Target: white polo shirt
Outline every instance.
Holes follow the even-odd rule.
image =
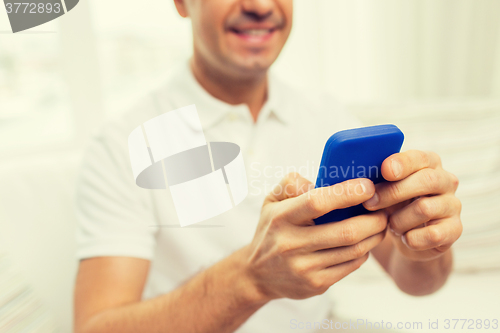
[[[81,259],[102,256],[128,256],[151,260],[152,264],[143,295],[146,299],[170,292],[191,277],[251,242],[258,222],[261,206],[266,195],[288,172],[295,171],[314,182],[325,142],[334,133],[340,130],[359,126],[358,122],[350,116],[332,99],[325,96],[306,97],[300,90],[292,88],[270,75],[268,98],[255,124],[246,105],[230,105],[214,98],[199,85],[186,62],[173,71],[166,82],[141,100],[125,114],[107,123],[93,140],[88,149],[82,166],[77,195],[77,215],[79,220],[77,257]],[[196,105],[205,136],[207,141],[226,141],[238,144],[242,151],[248,179],[249,193],[245,200],[227,212],[191,226],[181,228],[168,190],[148,190],[136,186],[131,168],[127,144],[130,131],[155,116],[192,104]],[[292,329],[291,322],[313,322],[328,318],[332,307],[326,294],[304,300],[274,299],[252,316],[238,331],[252,333],[297,331]],[[305,329],[300,332],[314,331]]]

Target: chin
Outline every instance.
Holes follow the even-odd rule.
[[[274,62],[277,57],[270,57],[266,56],[266,57],[251,55],[247,55],[245,56],[241,56],[231,62],[242,72],[252,74],[258,74],[267,71]]]

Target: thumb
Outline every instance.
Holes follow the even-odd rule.
[[[310,181],[303,177],[299,173],[293,172],[288,174],[281,180],[279,184],[275,186],[271,192],[266,198],[265,203],[272,202],[282,201],[291,198],[296,197],[314,188],[314,185]]]

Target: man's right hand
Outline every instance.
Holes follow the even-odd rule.
[[[313,220],[333,210],[358,205],[371,198],[375,192],[374,184],[369,179],[354,179],[328,187],[313,189],[310,182],[296,173],[290,173],[280,183],[266,198],[262,208],[260,220],[253,240],[247,248],[248,258],[248,272],[251,280],[268,300],[279,298],[303,299],[324,293],[329,287],[357,269],[367,260],[369,251],[382,242],[385,236],[387,217],[384,211],[358,216],[338,222],[319,225],[315,225]]]
[[[150,266],[147,260],[129,257],[96,257],[84,260],[80,264],[75,290],[75,331],[84,333],[99,332],[222,332],[233,332],[251,316],[270,300],[284,297],[298,299],[307,298],[324,292],[333,284],[358,268],[367,258],[367,253],[383,240],[387,219],[382,212],[355,217],[344,221],[316,226],[312,220],[332,210],[359,204],[369,199],[374,193],[374,185],[368,180],[352,180],[335,186],[310,190],[310,182],[296,174],[291,174],[282,181],[276,190],[266,198],[254,239],[251,243],[218,262],[169,292],[147,300],[140,299]]]

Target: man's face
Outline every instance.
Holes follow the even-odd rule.
[[[193,29],[195,55],[208,65],[224,71],[242,75],[249,75],[261,73],[268,69],[278,56],[289,35],[292,24],[293,0],[175,0],[180,14],[191,18]]]

